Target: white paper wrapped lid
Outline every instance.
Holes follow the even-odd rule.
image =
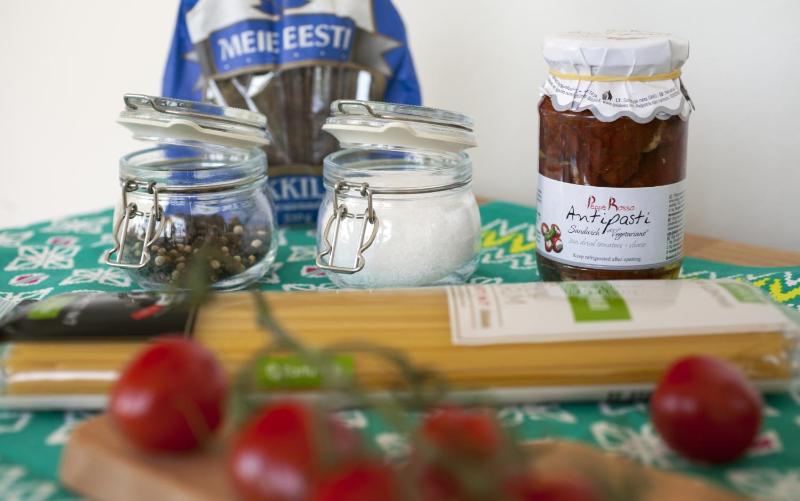
[[[678,115],[687,119],[692,107],[680,81],[681,69],[690,54],[688,41],[668,34],[631,31],[611,31],[599,33],[575,32],[558,34],[546,38],[543,48],[543,55],[549,66],[549,75],[542,90],[543,94],[550,97],[554,107],[560,111],[570,110],[577,111],[589,110],[601,121],[610,121],[625,116],[643,124],[658,116],[664,117]]]

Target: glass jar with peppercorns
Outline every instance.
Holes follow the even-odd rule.
[[[540,104],[537,258],[540,275],[545,280],[648,279],[677,277],[681,266],[684,234],[684,189],[688,120],[693,107],[680,78],[681,68],[688,57],[688,42],[665,34],[634,32],[576,33],[555,35],[545,41],[543,52],[550,69]]]
[[[261,278],[274,260],[276,251],[274,212],[267,185],[267,159],[261,147],[269,142],[264,114],[168,98],[129,94],[124,97],[126,107],[118,121],[131,130],[137,139],[157,141],[154,147],[125,155],[120,162],[121,202],[115,211],[114,246],[103,255],[105,264],[127,270],[142,287],[157,289],[181,283],[193,263],[208,276],[206,282],[218,289],[240,288]]]

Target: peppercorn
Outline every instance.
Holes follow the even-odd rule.
[[[191,267],[192,263],[200,256],[205,260],[208,271],[208,277],[211,282],[223,281],[244,272],[265,258],[269,250],[269,233],[261,228],[252,228],[238,218],[232,218],[228,221],[219,215],[208,216],[202,215],[172,214],[160,236],[149,248],[150,260],[140,272],[150,281],[162,283],[166,285],[178,282]],[[132,228],[129,232],[128,241],[137,243],[126,248],[125,255],[136,261],[141,254],[142,244],[141,236]]]

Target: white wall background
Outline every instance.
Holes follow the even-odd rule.
[[[690,125],[689,164],[689,230],[695,233],[800,251],[800,36],[800,5],[792,0],[766,0],[758,3],[721,1],[564,0],[548,3],[530,0],[394,0],[405,18],[423,87],[426,104],[466,112],[475,118],[481,146],[474,151],[476,187],[478,194],[530,204],[535,203],[536,181],[538,88],[546,71],[540,55],[540,41],[547,32],[576,29],[632,28],[673,32],[691,40],[692,52],[683,77],[697,108]],[[178,2],[174,0],[82,0],[74,3],[55,0],[1,0],[0,5],[0,72],[0,228],[110,206],[115,199],[117,157],[138,147],[114,121],[125,91],[158,93]]]

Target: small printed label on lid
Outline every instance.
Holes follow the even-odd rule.
[[[689,117],[691,110],[691,104],[685,96],[679,78],[644,82],[631,81],[607,82],[584,80],[575,80],[548,75],[542,90],[543,94],[551,98],[554,108],[559,111],[579,111],[590,110],[596,118],[602,121],[612,121],[622,117],[628,117],[640,123],[650,122],[659,114],[678,115],[685,119]]]

